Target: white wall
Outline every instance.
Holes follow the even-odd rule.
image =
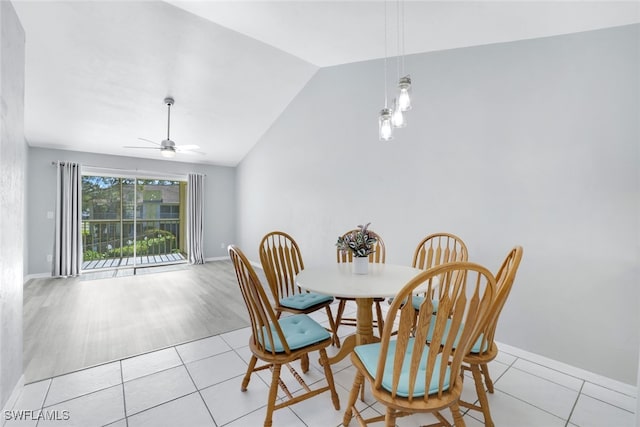
[[[266,231],[283,228],[299,241],[307,265],[334,262],[334,244],[338,234],[368,220],[386,241],[388,262],[409,264],[416,244],[426,234],[441,231],[456,233],[468,243],[470,259],[496,270],[511,247],[517,244],[524,246],[524,256],[514,290],[502,316],[497,338],[502,342],[634,385],[638,366],[638,292],[640,184],[638,177],[639,58],[639,25],[570,35],[408,56],[405,64],[414,81],[414,108],[408,115],[408,127],[397,131],[393,143],[378,142],[376,116],[383,103],[382,60],[321,69],[238,167],[239,245],[251,259],[257,260],[257,245]]]
[[[0,408],[5,408],[13,392],[21,381],[23,370],[22,356],[23,340],[22,326],[23,282],[23,244],[25,232],[24,213],[24,201],[26,153],[26,146],[24,138],[24,71],[25,35],[12,4],[6,1],[0,1]]]
[[[205,216],[204,249],[205,258],[211,258],[228,256],[225,246],[236,240],[236,203],[235,168],[230,167],[194,164],[148,159],[150,160],[59,150],[55,150],[31,147],[29,151],[29,169],[30,173],[27,192],[29,210],[28,215],[28,245],[29,249],[28,270],[30,274],[51,273],[51,263],[47,261],[47,254],[52,254],[54,223],[52,219],[47,219],[47,212],[55,210],[55,168],[50,162],[59,160],[79,162],[84,165],[107,168],[150,171],[156,171],[161,173],[186,174],[192,172],[205,174],[205,198],[204,202]]]

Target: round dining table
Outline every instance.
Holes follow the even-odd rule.
[[[380,263],[370,263],[368,267],[368,274],[354,274],[353,269],[353,263],[337,263],[337,264],[307,267],[296,276],[296,284],[304,289],[317,293],[339,297],[355,299],[357,305],[356,326],[356,333],[347,337],[344,341],[338,353],[329,359],[330,364],[340,361],[350,353],[355,346],[375,342],[379,339],[373,335],[373,324],[372,307],[374,298],[395,296],[410,280],[424,270],[406,266]]]

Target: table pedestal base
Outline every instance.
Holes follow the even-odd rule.
[[[339,362],[349,355],[355,346],[379,341],[379,339],[373,335],[373,319],[372,312],[373,298],[356,298],[357,310],[357,322],[356,333],[345,338],[338,353],[332,357],[328,358],[328,363],[333,364]]]

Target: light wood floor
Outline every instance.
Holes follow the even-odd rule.
[[[85,277],[64,279],[31,279],[24,286],[24,359],[25,379],[26,383],[59,375],[80,369],[245,327],[250,324],[231,261],[215,261],[193,266],[176,266],[177,271],[154,272],[150,269],[133,276],[89,280]]]

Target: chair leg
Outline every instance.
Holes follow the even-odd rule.
[[[339,327],[341,323],[344,312],[346,305],[346,300],[342,299],[339,299],[338,311],[337,312],[335,323],[335,331],[336,335],[337,335]]]
[[[348,426],[353,416],[353,408],[358,397],[359,391],[363,384],[364,376],[361,372],[357,371],[351,391],[349,396],[349,400],[346,409],[343,419],[343,423],[345,427]]]
[[[331,394],[331,398],[335,409],[338,410],[340,409],[339,397],[335,388],[335,385],[331,368],[328,361],[328,357],[325,349],[323,348],[319,350],[320,355],[321,365],[323,366],[325,375]]]
[[[484,387],[484,385],[479,365],[472,364],[471,369],[475,384],[476,391],[478,398],[480,407],[484,416],[485,426],[490,427],[494,426],[490,413],[489,403],[487,397]]]
[[[460,410],[459,406],[457,402],[455,402],[451,405],[450,409],[453,417],[455,427],[466,427],[466,425],[461,413]]]
[[[378,300],[375,304],[376,305],[377,323],[379,335],[379,337],[382,337],[382,333],[384,328],[384,322],[382,313],[381,304]]]
[[[388,427],[395,427],[396,414],[394,409],[390,407],[386,407],[385,422],[385,426]]]
[[[329,305],[327,305],[326,308],[328,318],[330,327],[333,337],[333,344],[338,348],[340,348],[340,341],[337,333],[337,329],[336,324],[333,317],[331,309]]]
[[[301,369],[303,373],[307,373],[309,369],[309,358],[308,353],[304,353],[300,358]]]
[[[280,376],[281,366],[280,364],[274,364],[271,383],[269,391],[268,402],[265,420],[264,423],[264,427],[272,427],[272,417],[274,409],[277,396],[277,391],[279,383]]]
[[[257,357],[253,355],[252,355],[247,371],[244,377],[242,382],[241,391],[244,392],[247,390],[248,384],[249,384],[251,375],[254,369],[257,362]]]
[[[494,393],[494,386],[489,374],[488,366],[485,362],[485,364],[480,365],[484,378],[485,383],[488,391],[490,393]]]

